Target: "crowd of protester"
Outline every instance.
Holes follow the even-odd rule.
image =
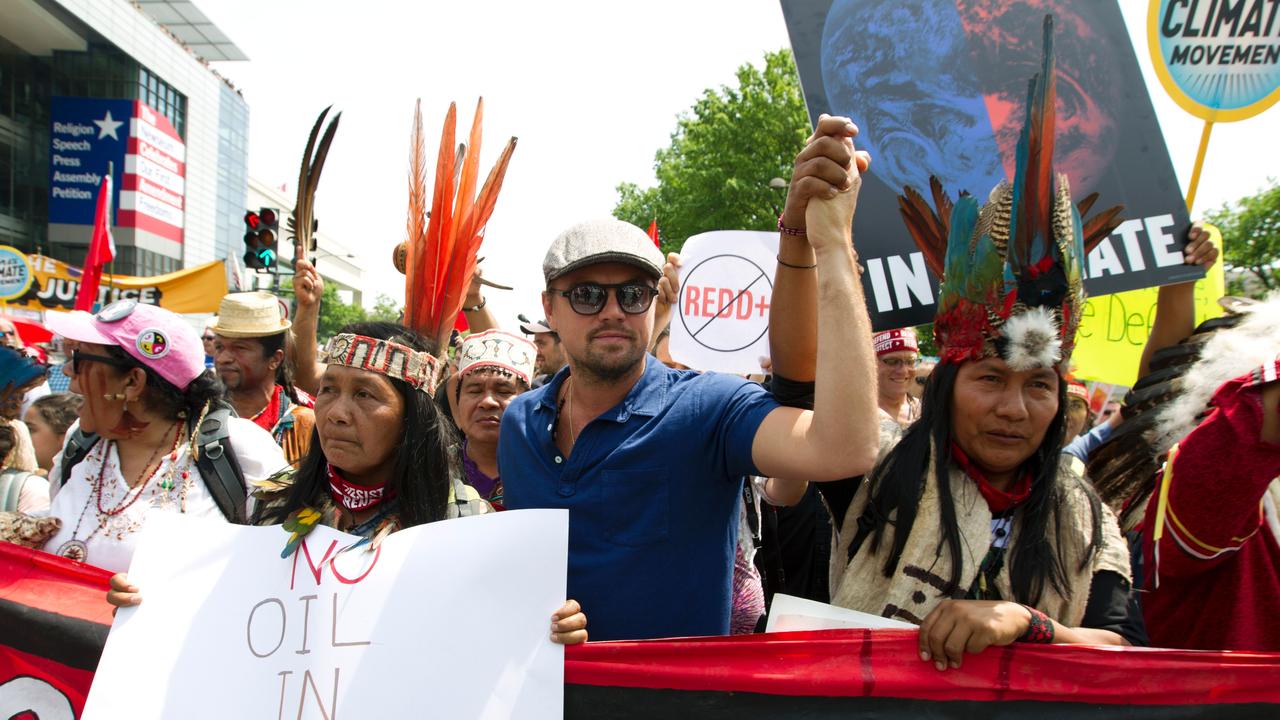
[[[998,337],[956,333],[939,317],[940,358],[921,360],[919,339],[911,327],[872,333],[850,230],[866,154],[854,150],[852,124],[824,116],[796,163],[782,217],[774,292],[768,370],[764,381],[686,368],[671,357],[668,327],[679,285],[680,257],[661,254],[644,230],[614,219],[573,224],[545,253],[541,319],[504,332],[489,312],[479,282],[473,282],[463,309],[473,332],[448,349],[397,323],[357,323],[343,328],[321,348],[316,336],[323,281],[307,261],[298,261],[292,324],[270,293],[232,293],[199,335],[190,322],[165,310],[125,300],[90,313],[49,313],[47,326],[59,337],[52,362],[22,355],[3,358],[28,372],[6,390],[0,486],[5,538],[114,571],[110,602],[134,605],[145,595],[126,576],[138,530],[153,513],[175,512],[245,524],[283,524],[286,554],[317,523],[364,537],[375,547],[390,531],[503,509],[564,508],[570,512],[568,597],[549,628],[556,642],[596,641],[759,632],[772,595],[783,592],[920,625],[920,657],[941,670],[960,667],[965,654],[1016,641],[1129,645],[1191,643],[1207,649],[1280,649],[1275,631],[1183,633],[1198,612],[1227,609],[1260,619],[1275,602],[1280,558],[1272,480],[1280,475],[1280,406],[1275,367],[1235,386],[1184,445],[1176,488],[1170,509],[1188,524],[1164,540],[1161,517],[1124,530],[1090,485],[1084,465],[1124,420],[1118,402],[1093,415],[1086,386],[1069,375],[1069,349],[1043,362],[1012,362]],[[1197,585],[1197,606],[1144,602],[1140,545],[1158,545],[1175,584]],[[1188,287],[1164,287],[1144,361],[1191,333]],[[1195,482],[1254,510],[1201,517],[1190,509]],[[1211,266],[1218,251],[1193,227],[1186,262]],[[1248,460],[1236,485],[1231,466],[1213,467],[1213,447]],[[11,323],[0,323],[11,352],[23,347]],[[1223,600],[1242,591],[1251,602]]]

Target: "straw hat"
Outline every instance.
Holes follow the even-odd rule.
[[[283,316],[281,306],[276,296],[262,291],[233,293],[227,294],[221,301],[216,325],[212,328],[213,332],[224,337],[264,337],[288,331],[292,323]]]

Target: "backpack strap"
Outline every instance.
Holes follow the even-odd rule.
[[[51,482],[58,482],[57,488],[51,488],[51,492],[65,485],[70,478],[72,470],[75,466],[85,459],[100,437],[94,433],[85,433],[77,427],[75,431],[69,434],[62,455],[60,478],[50,478]]]
[[[23,485],[31,473],[11,468],[0,473],[0,511],[11,512],[16,512]]]
[[[247,523],[246,509],[247,487],[243,474],[230,444],[229,431],[231,416],[230,408],[220,407],[209,411],[196,431],[195,443],[199,452],[197,466],[214,502],[230,523],[243,525]]]

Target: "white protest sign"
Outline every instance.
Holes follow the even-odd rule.
[[[689,237],[682,249],[681,285],[678,306],[671,322],[670,353],[675,360],[697,370],[744,374],[761,372],[760,357],[769,355],[767,334],[778,243],[777,233],[752,231],[714,231]]]
[[[82,715],[87,720],[198,718],[324,719],[440,717],[558,719],[563,715],[563,647],[550,641],[550,617],[565,600],[568,512],[560,510],[523,510],[450,520],[411,528],[388,536],[377,551],[339,552],[358,538],[317,526],[290,559],[280,558],[288,534],[279,526],[245,527],[164,514],[148,519],[129,573],[145,597],[142,605],[118,611]]]
[[[838,629],[916,629],[915,625],[901,621],[775,592],[770,609],[766,629],[766,633]]]

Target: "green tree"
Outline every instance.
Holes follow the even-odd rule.
[[[643,189],[628,181],[618,185],[619,200],[614,210],[614,216],[646,229],[656,216],[664,251],[677,251],[689,236],[711,230],[773,230],[786,190],[769,186],[773,178],[789,180],[794,159],[811,131],[792,54],[786,49],[765,54],[764,70],[746,63],[737,70],[737,87],[708,88],[687,112],[679,114],[669,147],[658,150],[655,159],[656,187]]]
[[[373,310],[367,312],[367,320],[374,321],[396,323],[400,323],[403,310],[403,305],[394,298],[383,293],[377,293],[376,300]]]
[[[1233,205],[1225,203],[1219,210],[1206,213],[1207,220],[1220,228],[1223,238],[1225,262],[1228,267],[1248,274],[1257,284],[1257,290],[1251,294],[1258,296],[1280,288],[1280,185],[1272,178],[1267,186],[1254,195],[1242,198]]]
[[[318,341],[324,343],[344,326],[350,323],[366,321],[368,317],[363,307],[344,303],[338,293],[337,287],[331,283],[326,283],[322,295],[317,326]]]

